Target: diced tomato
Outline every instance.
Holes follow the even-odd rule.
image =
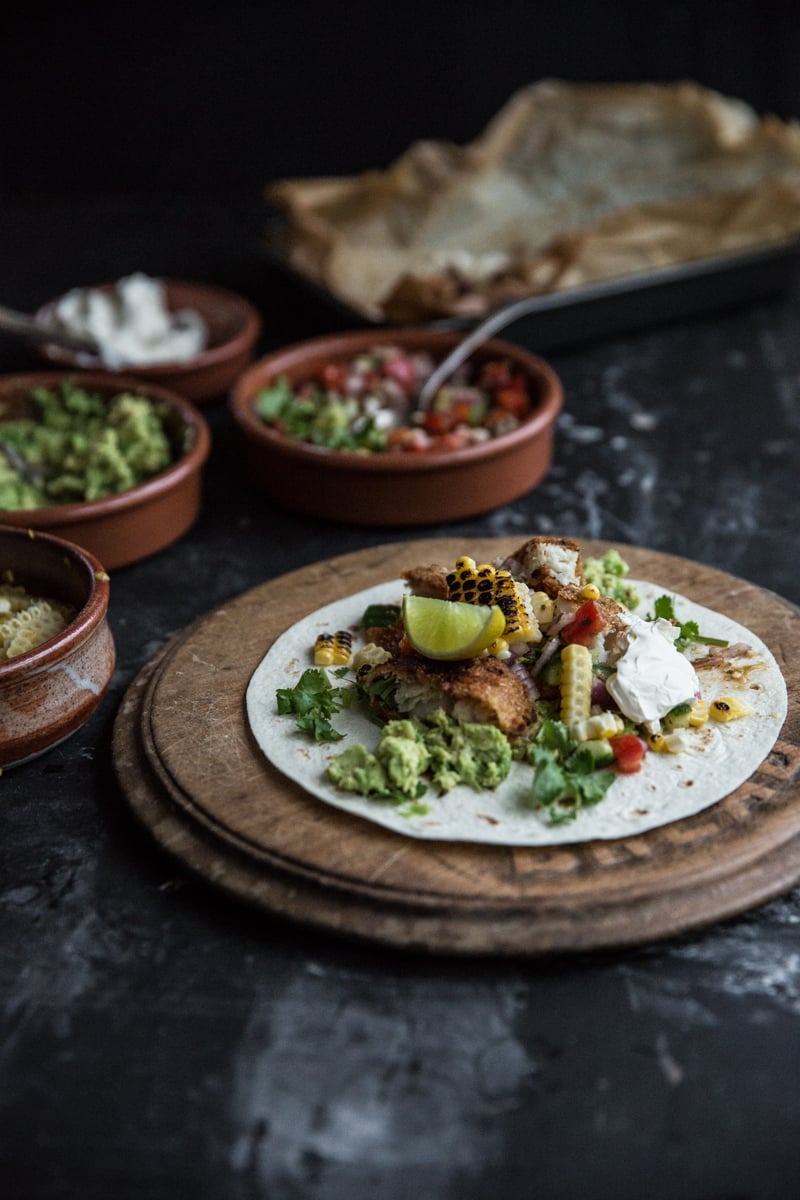
[[[348,370],[345,365],[334,363],[328,363],[323,367],[322,374],[322,383],[327,390],[334,391],[341,393],[345,391],[348,374]]]
[[[452,427],[453,421],[450,413],[443,411],[436,411],[432,410],[425,413],[423,418],[422,425],[426,432],[434,436],[443,434],[449,431]]]
[[[584,645],[589,645],[595,637],[606,625],[606,620],[601,610],[594,600],[589,600],[580,606],[572,619],[561,631],[562,640],[568,643],[576,643]]]
[[[443,450],[456,450],[461,449],[470,444],[470,436],[468,431],[460,430],[453,430],[440,436],[436,441],[435,448]]]
[[[480,370],[480,384],[489,389],[497,389],[508,386],[512,380],[512,370],[510,364],[504,360],[492,360],[483,364]]]
[[[608,740],[615,757],[615,767],[620,773],[627,774],[637,773],[641,768],[644,757],[647,750],[647,744],[643,739],[634,734],[620,734]]]
[[[480,419],[481,411],[479,406],[466,400],[458,400],[453,403],[451,413],[453,424],[473,425]]]
[[[497,391],[495,398],[498,405],[515,417],[520,420],[526,415],[528,407],[528,399],[523,385],[522,389],[516,386],[503,388]]]

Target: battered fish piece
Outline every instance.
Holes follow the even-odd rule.
[[[532,591],[540,590],[555,598],[563,595],[571,599],[586,582],[578,543],[573,539],[540,535],[530,539],[515,552],[503,561],[501,566],[510,571],[513,577],[526,583]]]
[[[448,569],[438,564],[415,566],[404,572],[402,577],[407,583],[412,594],[423,597],[446,600],[448,596],[448,588],[447,581]]]
[[[368,689],[382,680],[397,679],[393,708],[375,693],[370,695],[371,708],[384,719],[405,715],[423,718],[440,708],[460,721],[497,725],[504,733],[519,734],[534,721],[535,715],[533,702],[524,682],[506,662],[488,656],[455,662],[438,662],[413,655],[401,655],[389,662],[366,666],[358,673],[358,682]]]

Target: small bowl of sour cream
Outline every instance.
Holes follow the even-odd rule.
[[[223,396],[253,359],[262,324],[258,310],[241,295],[206,283],[156,279],[138,271],[111,283],[74,288],[37,309],[36,319],[65,331],[91,338],[99,346],[96,355],[46,343],[36,346],[37,354],[51,363],[82,370],[118,372],[172,389],[198,404]]]

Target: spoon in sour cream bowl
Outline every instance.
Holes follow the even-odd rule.
[[[70,350],[97,356],[99,352],[98,342],[87,334],[78,334],[41,321],[32,315],[19,312],[0,305],[0,331],[15,336],[21,337],[27,340],[60,346]]]

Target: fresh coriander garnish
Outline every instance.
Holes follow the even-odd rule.
[[[526,749],[525,758],[534,768],[532,793],[536,806],[545,810],[551,823],[557,826],[573,819],[580,810],[597,804],[605,795],[615,778],[614,771],[596,767],[591,751],[571,738],[567,726],[562,722],[548,719],[543,721],[537,733]]]
[[[278,713],[282,715],[294,715],[297,728],[312,735],[315,741],[320,742],[341,740],[344,736],[333,727],[329,718],[339,711],[350,706],[352,699],[351,688],[333,687],[325,671],[319,668],[310,668],[305,671],[294,688],[279,688],[276,693]]]
[[[664,618],[679,627],[679,635],[675,643],[676,649],[683,651],[689,644],[700,643],[715,646],[725,647],[730,644],[727,640],[712,637],[701,633],[697,623],[693,620],[682,622],[676,617],[673,597],[665,594],[656,599],[654,603],[654,615],[646,619]]]

